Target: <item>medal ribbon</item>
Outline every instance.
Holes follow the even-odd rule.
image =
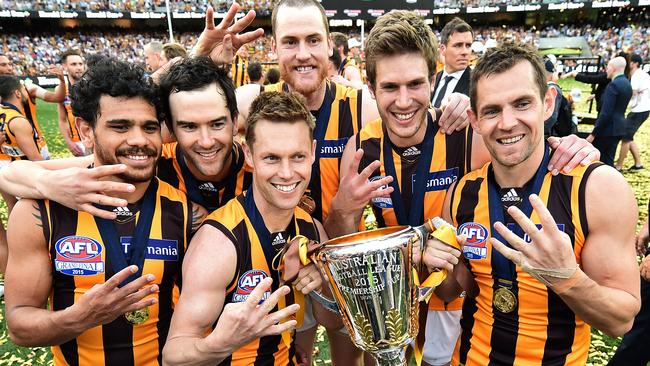
[[[499,187],[495,179],[491,166],[488,175],[488,196],[491,236],[497,239],[507,246],[511,247],[505,239],[494,229],[494,225],[497,221],[506,224],[504,211],[499,192]],[[544,144],[544,157],[533,178],[524,187],[522,196],[523,200],[519,207],[526,217],[530,217],[532,213],[533,209],[529,199],[530,194],[539,194],[545,177],[550,156],[548,144]],[[492,250],[492,265],[494,272],[499,280],[513,281],[516,274],[516,265],[496,250]],[[514,233],[522,239],[524,236],[524,230],[514,222]]]
[[[383,128],[383,136],[382,143],[384,167],[387,176],[391,176],[394,178],[390,185],[394,189],[390,196],[395,214],[399,225],[404,225],[417,226],[423,221],[424,199],[426,184],[425,178],[429,171],[434,144],[435,132],[435,125],[431,115],[427,112],[427,123],[426,132],[422,147],[422,151],[417,164],[414,188],[411,199],[411,205],[409,215],[406,214],[404,204],[397,179],[397,176],[392,154],[392,150],[385,125]],[[403,182],[405,177],[401,177]]]
[[[270,273],[275,283],[279,283],[278,272],[273,269],[278,267],[273,265],[273,260],[276,256],[276,249],[273,247],[271,239],[271,234],[265,224],[262,216],[256,206],[253,194],[253,189],[251,188],[246,192],[244,206],[245,211],[250,220],[263,250]],[[290,224],[286,230],[289,239],[295,236],[296,230],[295,218],[291,218],[294,225]]]
[[[279,273],[273,263],[277,256],[275,254],[276,251],[271,242],[271,234],[266,226],[260,213],[256,206],[253,195],[253,188],[246,191],[244,206],[245,211],[251,222],[263,250],[269,271],[277,289],[280,282]],[[292,219],[293,225],[290,223],[286,231],[289,237],[295,236],[297,224],[294,217]],[[282,338],[288,348],[291,346],[291,339],[290,332],[282,332]],[[277,303],[278,309],[291,305],[284,299]],[[294,297],[301,294],[294,290]]]
[[[22,113],[18,107],[11,103],[7,102],[0,102],[2,105],[14,110],[22,115]]]
[[[129,246],[128,254],[124,254],[116,226],[114,220],[108,220],[95,216],[94,219],[105,247],[114,272],[117,273],[128,266],[134,264],[138,266],[138,271],[127,278],[120,286],[123,286],[140,277],[142,274],[145,258],[146,247],[147,247],[156,204],[156,194],[158,187],[158,181],[156,177],[151,181],[143,197],[141,207],[133,237]],[[94,205],[101,209],[108,210],[108,206]]]
[[[338,69],[338,73],[339,75],[344,76],[344,72],[345,68],[347,65],[349,61],[349,58],[347,57],[345,57],[342,61]]]
[[[199,182],[191,172],[188,167],[179,144],[176,147],[176,157],[181,170],[187,193],[187,194],[191,201],[201,205],[210,211],[217,210],[222,204],[219,199],[219,192],[216,193],[217,197],[215,202],[208,202],[200,192],[199,186]],[[219,190],[220,188],[225,187],[222,201],[226,201],[230,197],[234,196],[236,182],[237,172],[236,152],[234,146],[231,157],[230,171],[223,186],[215,185],[215,189]]]
[[[314,138],[316,141],[315,160],[312,166],[311,178],[308,187],[308,191],[318,193],[319,197],[312,197],[316,205],[314,212],[314,214],[319,215],[322,213],[322,204],[320,194],[321,187],[320,172],[320,159],[322,146],[324,141],[331,113],[331,109],[333,101],[332,91],[331,89],[332,85],[327,81],[323,103],[316,113],[315,117],[316,119],[314,133]]]

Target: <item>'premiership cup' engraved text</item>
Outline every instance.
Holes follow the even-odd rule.
[[[334,275],[341,291],[355,295],[370,295],[381,292],[388,286],[399,281],[402,277],[402,270],[403,266],[400,252],[395,251],[391,252],[378,252],[370,253],[366,255],[342,260],[333,261],[331,265],[335,268]]]

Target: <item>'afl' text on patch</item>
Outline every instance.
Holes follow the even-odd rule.
[[[253,269],[246,272],[241,276],[238,281],[236,290],[232,298],[232,302],[242,302],[246,301],[248,297],[258,284],[268,276],[268,275],[264,270]],[[271,291],[267,290],[263,295],[260,304],[265,300],[271,295]]]
[[[56,257],[54,261],[55,270],[67,275],[80,276],[85,276],[94,275],[104,272],[104,262],[102,259],[102,253],[103,249],[100,243],[91,238],[82,236],[67,236],[58,240],[55,244]]]
[[[478,260],[487,258],[487,245],[488,231],[482,224],[474,222],[469,222],[461,225],[458,229],[458,234],[466,237],[467,239],[465,244],[463,247],[463,253],[465,258],[472,260]]]
[[[376,197],[371,199],[372,204],[377,207],[381,209],[388,209],[393,208],[393,206],[392,201],[390,197]],[[383,176],[374,176],[369,179],[370,183],[371,182],[384,178]],[[390,186],[386,185],[383,185],[378,189],[379,191],[387,189]]]

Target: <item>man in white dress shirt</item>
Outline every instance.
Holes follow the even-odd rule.
[[[440,34],[440,42],[439,51],[444,60],[445,65],[443,71],[438,73],[436,77],[434,90],[432,100],[434,107],[440,107],[449,95],[456,92],[469,95],[470,68],[469,65],[472,51],[471,47],[473,42],[473,31],[470,25],[457,16],[445,25]]]

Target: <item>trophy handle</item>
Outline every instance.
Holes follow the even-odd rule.
[[[444,243],[457,249],[461,250],[460,246],[456,239],[456,231],[454,227],[439,217],[435,217],[428,220],[422,225],[414,228],[422,244],[420,247],[420,259],[421,257],[420,271],[423,265],[422,261],[426,244],[426,240],[430,237],[434,238]],[[440,269],[433,272],[421,283],[418,276],[418,271],[414,270],[413,272],[415,283],[418,287],[418,301],[428,301],[433,291],[439,284],[443,282],[449,272],[444,269]]]
[[[320,303],[323,307],[332,312],[336,313],[340,313],[339,307],[335,301],[329,299],[323,295],[315,291],[313,291],[309,293],[309,294],[312,299],[315,300]]]

